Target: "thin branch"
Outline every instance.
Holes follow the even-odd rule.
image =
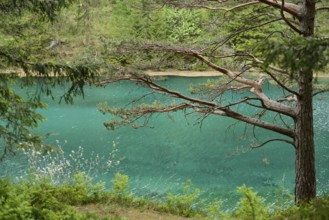
[[[276,141],[283,142],[290,144],[295,148],[295,144],[291,141],[284,139],[270,139],[270,140],[263,142],[263,143],[256,146],[250,146],[250,148],[255,149],[255,148],[259,148],[267,144],[273,142],[278,142]]]
[[[270,68],[270,69],[285,75],[291,77],[292,74],[291,74],[285,70],[272,65],[269,65],[268,68]],[[250,56],[254,59],[252,60],[257,64],[264,64],[264,61],[262,61],[255,57],[254,55],[250,54],[248,55]],[[271,76],[273,79],[273,80],[275,79]]]
[[[291,129],[283,128],[274,124],[258,119],[243,115],[228,108],[224,109],[219,108],[211,112],[211,114],[224,116],[228,117],[253,125],[269,130],[282,134],[289,137],[294,138],[295,136],[295,132]],[[195,111],[199,112],[204,113],[203,109],[194,108]]]
[[[251,91],[250,92],[254,94],[259,98],[263,100],[266,105],[270,110],[285,114],[286,115],[295,118],[296,114],[295,109],[290,106],[282,104],[268,98],[262,91],[261,86],[261,82],[259,82],[252,80],[244,78],[245,77],[237,76],[236,74],[229,70],[218,66],[207,59],[197,51],[190,51],[195,54],[193,55],[196,57],[206,64],[210,67],[222,73],[230,78],[235,80],[235,81],[252,87]]]
[[[136,99],[132,100],[130,103],[126,104],[126,106],[130,105],[134,103],[136,103],[148,96],[154,94],[155,93],[153,90],[152,92],[145,94]]]
[[[276,18],[278,19],[271,20],[267,22],[265,22],[261,24],[250,27],[245,28],[235,32],[227,37],[221,42],[217,44],[213,50],[215,50],[222,46],[230,40],[235,37],[239,34],[244,33],[244,32],[252,30],[257,28],[262,27],[269,24],[282,20],[282,18]]]
[[[223,108],[228,108],[233,106],[238,105],[242,103],[247,103],[248,105],[248,102],[246,101],[251,100],[255,100],[255,98],[251,98],[247,97],[239,101],[231,103],[227,105],[223,106]]]
[[[313,94],[312,96],[315,97],[317,95],[324,93],[329,92],[329,89],[323,89],[325,90],[321,90],[314,93]]]
[[[327,10],[329,10],[329,6],[323,6],[325,7],[316,8],[316,11]]]
[[[278,85],[287,91],[299,97],[300,96],[299,93],[298,93],[295,91],[287,87],[282,83],[270,72],[266,70],[265,71]]]
[[[230,8],[220,7],[213,7],[205,5],[201,5],[195,4],[187,5],[187,7],[196,8],[203,8],[209,10],[216,10],[228,12],[245,7],[256,4],[258,4],[261,2],[257,1],[251,1],[253,2],[249,2],[242,4],[240,4]]]
[[[286,127],[290,129],[290,126],[286,123],[281,114],[279,114],[279,116],[282,122]]]
[[[282,4],[280,13],[283,19],[288,26],[296,32],[300,34],[303,34],[303,32],[296,27],[286,18],[284,14],[285,2],[286,1],[282,0]]]
[[[266,108],[266,105],[265,107],[263,103],[262,106],[258,105],[248,102],[245,103],[248,104],[248,105],[253,107],[262,109]],[[257,100],[259,100],[258,98]],[[260,99],[260,101],[261,101],[261,100]],[[267,108],[267,110],[268,110],[268,109]]]

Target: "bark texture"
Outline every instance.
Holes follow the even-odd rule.
[[[295,127],[296,137],[295,136],[296,156],[296,167],[295,190],[295,198],[297,203],[304,201],[308,201],[316,196],[316,186],[314,142],[313,123],[313,116],[312,93],[312,71],[308,72],[301,72],[299,78],[299,91],[301,95],[298,100],[297,110],[298,110]]]
[[[312,70],[301,70],[298,74],[299,95],[297,105],[297,116],[295,122],[295,129],[296,135],[295,139],[296,153],[296,168],[295,191],[295,198],[297,203],[304,201],[309,201],[316,196],[316,180],[315,157],[314,135],[313,126],[313,110],[312,97],[313,89],[312,84],[313,74]],[[315,6],[316,1],[312,0],[304,0],[303,3],[302,14],[300,26],[301,31],[304,37],[308,38],[314,36],[314,24],[316,11]]]

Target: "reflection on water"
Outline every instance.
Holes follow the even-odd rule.
[[[271,143],[260,149],[250,151],[245,147],[252,143],[250,136],[242,136],[245,130],[245,125],[240,123],[230,127],[235,121],[230,119],[214,116],[210,116],[204,120],[201,127],[196,123],[198,115],[185,116],[183,112],[165,114],[153,117],[150,123],[154,128],[134,129],[130,127],[123,127],[113,131],[107,131],[103,126],[103,122],[110,119],[108,115],[102,115],[97,109],[97,105],[102,102],[107,101],[110,106],[124,106],[131,100],[138,97],[147,90],[127,81],[110,85],[105,88],[86,88],[86,99],[76,98],[74,105],[60,104],[47,98],[43,98],[49,105],[48,109],[40,111],[47,119],[38,130],[44,133],[53,133],[48,142],[55,144],[58,140],[62,142],[66,140],[67,144],[62,148],[66,152],[70,152],[82,146],[88,155],[94,152],[105,156],[110,152],[113,141],[118,145],[120,155],[125,157],[119,168],[123,172],[129,175],[133,191],[138,195],[159,196],[168,191],[174,192],[186,179],[191,179],[194,185],[201,188],[205,197],[223,196],[227,199],[234,197],[235,188],[244,184],[253,187],[262,194],[267,194],[280,186],[284,186],[292,192],[294,181],[294,152],[292,147],[283,143]],[[329,99],[327,95],[320,95],[315,101],[315,132],[317,151],[318,183],[320,192],[325,190],[329,184],[329,148],[326,143],[329,139],[329,105]],[[187,78],[171,77],[161,83],[173,88],[178,88],[182,91],[187,91],[189,84],[208,80],[204,78]],[[258,128],[258,139],[266,140],[276,136],[272,133]],[[110,183],[111,175],[107,174],[100,174],[97,178]],[[272,95],[275,96],[282,91],[268,86]],[[150,102],[156,96],[151,96],[146,99]],[[62,91],[58,90],[53,93],[60,95]],[[253,110],[246,107],[245,111],[250,111],[250,115]],[[163,101],[169,98],[160,97]],[[14,159],[11,163],[17,163]]]

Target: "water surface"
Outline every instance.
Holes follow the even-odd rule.
[[[184,181],[190,179],[194,185],[202,190],[202,195],[206,198],[220,197],[226,201],[236,197],[235,188],[244,184],[252,187],[262,195],[274,195],[275,190],[282,186],[292,193],[294,184],[294,150],[290,145],[279,142],[271,143],[259,149],[251,150],[245,148],[256,141],[252,136],[252,127],[239,123],[231,119],[215,116],[209,116],[203,120],[201,125],[198,121],[201,115],[193,114],[188,116],[182,112],[154,115],[148,125],[153,128],[145,128],[135,129],[129,126],[119,128],[113,131],[106,130],[102,123],[110,120],[110,116],[101,114],[98,110],[97,105],[106,101],[109,105],[114,107],[125,106],[134,99],[150,91],[130,82],[121,82],[109,85],[104,88],[86,87],[85,92],[85,98],[77,97],[72,105],[63,103],[58,105],[58,99],[42,98],[48,105],[48,109],[39,111],[48,119],[38,128],[39,132],[52,134],[47,141],[55,145],[61,144],[64,151],[68,153],[82,145],[87,157],[93,152],[103,155],[107,155],[111,152],[113,141],[117,144],[119,150],[118,155],[123,158],[118,170],[130,176],[130,187],[136,195],[143,196],[162,197],[167,191],[176,192]],[[329,139],[329,95],[319,95],[315,100],[315,136],[316,142],[318,190],[321,194],[329,185],[329,147],[327,143]],[[170,77],[160,83],[187,93],[188,88],[191,83],[205,82],[207,78],[192,78]],[[263,129],[257,129],[257,138],[262,141],[279,136]],[[104,173],[100,170],[97,174],[97,179],[110,183],[113,174]],[[264,89],[269,91],[272,96],[278,96],[282,91],[268,84]],[[172,102],[171,98],[151,95],[144,101],[151,102],[155,99],[159,99],[165,102]],[[245,106],[242,110],[252,115],[254,110]],[[54,93],[57,98],[63,93],[59,87]],[[228,98],[239,98],[240,94],[228,94]]]

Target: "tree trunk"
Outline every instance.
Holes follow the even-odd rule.
[[[313,89],[312,85],[313,75],[313,70],[301,70],[298,74],[299,98],[298,96],[297,109],[298,113],[295,122],[295,129],[296,135],[295,139],[296,153],[296,168],[295,191],[295,199],[297,204],[303,201],[307,202],[316,197],[316,182],[315,159],[313,120],[313,108],[312,99]],[[303,0],[302,15],[300,29],[302,32],[304,37],[308,38],[314,36],[314,26],[316,10],[315,9],[316,0]]]
[[[307,72],[301,72],[299,77],[299,91],[301,95],[298,101],[298,114],[296,120],[295,126],[296,136],[295,140],[296,152],[296,168],[295,191],[295,198],[297,203],[304,201],[309,201],[316,196],[316,186],[315,165],[314,144],[313,121],[312,89],[312,70]]]

